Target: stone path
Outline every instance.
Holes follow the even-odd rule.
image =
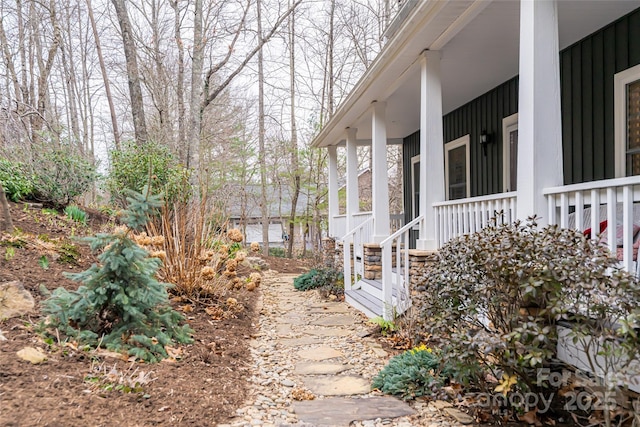
[[[258,331],[251,343],[255,369],[251,380],[254,385],[254,392],[250,401],[236,412],[236,418],[222,427],[273,426],[302,426],[409,427],[413,426],[446,427],[459,425],[442,407],[414,401],[411,406],[399,400],[371,391],[371,380],[387,363],[389,356],[374,339],[366,337],[370,326],[363,315],[343,303],[322,301],[314,292],[297,292],[292,286],[294,275],[268,273],[263,279],[261,304]]]

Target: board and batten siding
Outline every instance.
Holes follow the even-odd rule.
[[[560,57],[561,96],[564,184],[572,184],[615,177],[614,144],[614,74],[640,64],[640,7],[634,11],[604,27],[561,51]],[[503,192],[503,148],[502,119],[518,112],[518,78],[517,76],[444,116],[443,120],[444,144],[468,134],[470,138],[470,160],[471,196],[479,196]],[[403,146],[404,152],[404,186],[409,192],[405,191],[405,221],[411,221],[411,177],[410,158],[419,154],[419,131],[405,138]],[[484,130],[492,137],[485,156],[479,141],[480,134]]]
[[[443,117],[444,144],[469,134],[470,140],[470,162],[471,196],[477,196],[502,192],[503,182],[502,157],[503,152],[502,119],[517,112],[518,100],[518,78],[515,77]],[[403,142],[403,167],[405,219],[405,223],[412,220],[411,199],[411,158],[419,154],[419,130],[405,138]],[[490,137],[490,142],[487,147],[487,155],[485,156],[479,141],[480,135],[484,129]]]
[[[614,113],[614,74],[634,66],[640,64],[640,8],[639,8],[560,52],[561,93],[564,184],[579,183],[594,180],[615,178]]]

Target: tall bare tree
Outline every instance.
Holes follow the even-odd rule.
[[[290,116],[291,126],[290,149],[290,154],[292,181],[291,202],[289,225],[289,234],[290,238],[288,244],[287,255],[290,259],[293,254],[293,249],[295,237],[294,229],[295,225],[298,198],[300,193],[300,174],[298,152],[298,138],[296,124],[296,93],[295,80],[296,76],[295,69],[295,13],[291,13],[289,17],[289,58],[290,68],[289,72],[290,78]],[[301,236],[302,241],[304,246],[304,236]]]
[[[101,43],[95,20],[91,3],[91,0],[86,0],[88,14],[93,34],[96,51],[99,63],[105,90],[105,94],[109,108],[115,148],[120,149],[120,137],[116,112],[111,91],[111,87],[102,51]]]
[[[259,145],[259,161],[260,173],[261,195],[260,203],[263,247],[263,255],[269,255],[269,227],[270,219],[268,202],[267,197],[267,172],[265,142],[265,119],[264,96],[264,74],[263,51],[261,43],[258,50],[258,115],[259,129],[258,133]],[[261,0],[256,0],[258,37],[262,40],[262,23]]]
[[[137,51],[127,10],[125,0],[112,0],[116,13],[121,32],[125,57],[131,106],[135,136],[136,141],[140,144],[146,143],[148,139],[146,124],[145,113],[137,59]]]

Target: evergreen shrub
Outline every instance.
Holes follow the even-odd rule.
[[[125,206],[126,196],[130,190],[141,192],[151,176],[153,188],[161,189],[163,193],[168,206],[179,199],[185,201],[189,199],[192,190],[189,184],[189,172],[178,161],[167,147],[159,143],[152,141],[140,145],[134,141],[126,141],[121,144],[120,149],[111,151],[110,156],[110,171],[106,181],[106,187],[115,203],[121,206]]]
[[[330,287],[344,283],[342,273],[332,268],[315,268],[299,276],[294,279],[294,286],[296,290],[303,291],[323,287]]]
[[[556,326],[560,323],[570,327],[569,341],[587,354],[598,355],[589,361],[604,378],[615,373],[616,379],[633,377],[634,361],[640,354],[640,307],[640,288],[635,277],[622,269],[619,260],[596,239],[587,240],[581,232],[553,226],[539,228],[534,216],[525,223],[492,224],[478,232],[453,239],[440,249],[438,263],[430,270],[425,283],[421,286],[425,291],[414,297],[413,303],[420,315],[414,325],[417,337],[427,337],[440,343],[444,357],[459,364],[458,369],[482,370],[484,374],[474,376],[482,388],[493,385],[483,381],[489,377],[505,379],[495,390],[507,394],[512,391],[528,392],[551,386],[540,374],[540,368],[554,367],[558,339]]]
[[[129,206],[123,212],[122,221],[125,226],[111,234],[100,234],[86,239],[94,251],[103,250],[98,259],[100,263],[81,273],[68,273],[68,277],[83,284],[75,291],[68,291],[63,288],[56,289],[50,298],[43,302],[43,311],[49,316],[48,327],[56,328],[84,345],[101,346],[113,351],[124,352],[148,362],[156,362],[169,356],[165,348],[175,343],[189,343],[191,330],[187,325],[179,326],[184,318],[169,306],[167,289],[172,285],[156,281],[156,273],[162,262],[156,258],[150,258],[148,252],[136,244],[131,236],[132,232],[142,230],[149,218],[162,204],[160,197],[132,192],[128,198]]]
[[[424,345],[408,350],[390,360],[388,364],[383,368],[373,380],[372,387],[381,391],[386,394],[398,396],[406,400],[432,394],[434,390],[443,385],[446,378],[446,368],[439,355],[430,348]]]
[[[34,199],[56,208],[63,208],[70,204],[75,198],[83,194],[91,188],[97,178],[96,168],[94,164],[75,149],[70,146],[51,147],[44,144],[33,151],[32,171],[33,179],[33,195]]]
[[[28,199],[32,196],[33,190],[33,182],[28,172],[27,168],[23,163],[15,162],[5,159],[0,159],[0,183],[6,194],[9,199],[15,202],[22,200]]]

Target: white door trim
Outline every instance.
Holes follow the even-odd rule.
[[[510,151],[510,142],[509,133],[514,130],[518,130],[518,112],[509,116],[503,118],[502,122],[503,150],[503,192],[514,191],[510,187],[510,158],[511,160]]]
[[[627,134],[626,130],[627,122],[627,107],[626,86],[640,79],[640,64],[633,67],[629,68],[614,75],[614,116],[615,124],[614,128],[615,154],[615,177],[626,177],[626,168]]]

